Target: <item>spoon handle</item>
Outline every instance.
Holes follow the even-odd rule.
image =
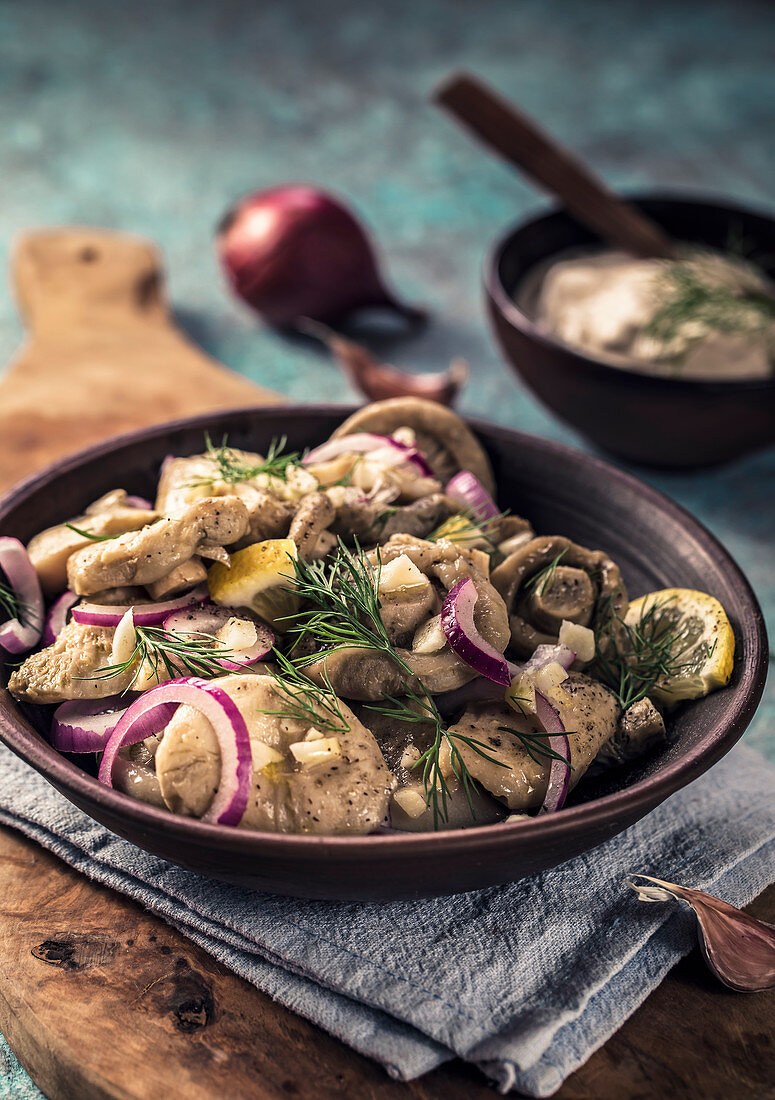
[[[673,243],[659,227],[628,202],[613,192],[566,149],[555,141],[529,118],[470,73],[458,73],[451,76],[436,91],[435,100],[472,131],[479,139],[550,193],[558,197],[566,208],[583,224],[617,248],[641,257],[671,257],[676,252]]]

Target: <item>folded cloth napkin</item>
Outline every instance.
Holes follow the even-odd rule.
[[[22,831],[92,878],[129,895],[176,927],[245,979],[363,1053],[382,1062],[392,1076],[411,1080],[456,1055],[477,1065],[503,1089],[547,1097],[618,1028],[696,940],[693,917],[672,905],[642,905],[624,883],[627,872],[642,872],[714,892],[736,905],[748,904],[775,876],[775,769],[749,748],[740,745],[710,771],[611,842],[542,875],[496,888],[444,898],[388,904],[333,903],[277,897],[215,882],[146,854],[103,828],[64,800],[42,778],[0,745],[0,821]]]

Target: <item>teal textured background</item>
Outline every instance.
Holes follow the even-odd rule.
[[[431,88],[452,68],[466,66],[491,80],[620,188],[667,187],[735,197],[772,210],[775,161],[772,126],[775,97],[775,11],[765,2],[507,0],[382,2],[178,2],[0,0],[0,260],[5,266],[13,234],[22,227],[76,222],[127,229],[153,237],[166,253],[172,301],[181,322],[206,349],[233,368],[298,400],[346,401],[354,396],[333,365],[313,351],[266,331],[226,291],[211,250],[214,224],[232,199],[247,191],[283,181],[314,181],[350,199],[377,234],[392,281],[404,295],[430,306],[434,320],[425,333],[392,349],[393,360],[420,369],[442,369],[454,355],[468,358],[473,373],[461,409],[586,448],[587,444],[538,405],[502,363],[486,329],[479,275],[485,251],[503,226],[542,206],[545,201],[501,164],[484,155],[428,101]],[[775,623],[775,450],[720,470],[681,475],[638,473],[688,507],[727,545],[749,575],[773,630]],[[39,1095],[0,1042],[0,1098]],[[21,329],[9,294],[0,299],[0,355],[7,360],[19,343]],[[746,738],[775,760],[771,730],[775,709],[772,690]]]

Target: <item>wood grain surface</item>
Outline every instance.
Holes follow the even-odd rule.
[[[477,1071],[455,1060],[419,1081],[400,1085],[378,1067],[248,985],[168,926],[118,894],[94,884],[12,830],[0,829],[0,1028],[25,1067],[50,1100],[210,1100],[214,1097],[321,1100],[337,1097],[378,1100],[476,1100],[494,1095]],[[120,430],[212,408],[276,401],[277,397],[228,372],[195,348],[174,328],[164,305],[158,254],[149,242],[93,230],[61,230],[29,235],[19,246],[15,270],[16,290],[33,335],[0,384],[0,429],[4,437],[0,489],[62,454]],[[667,1096],[683,1100],[751,1100],[775,1096],[775,993],[744,996],[728,992],[708,976],[697,952],[677,967],[628,1022],[556,1095],[562,1100],[639,1100]],[[775,886],[750,907],[754,914],[775,922]]]

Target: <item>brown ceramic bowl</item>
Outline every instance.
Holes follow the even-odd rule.
[[[775,379],[696,381],[619,368],[590,357],[542,331],[514,301],[514,293],[537,266],[570,249],[599,246],[599,241],[564,211],[556,210],[513,227],[498,241],[485,264],[484,280],[489,313],[500,345],[509,362],[545,405],[600,447],[628,461],[659,467],[698,467],[725,462],[775,442]],[[775,278],[775,219],[728,203],[674,197],[636,196],[632,200],[674,239],[724,250],[733,241],[742,241],[747,255]]]
[[[205,824],[145,805],[106,787],[48,745],[40,709],[20,707],[3,690],[0,699],[0,737],[65,796],[92,817],[145,850],[204,874],[282,894],[341,899],[390,899],[466,891],[511,880],[549,868],[610,839],[711,766],[738,740],[752,717],[763,691],[768,649],[760,609],[744,576],[720,544],[679,506],[633,478],[596,459],[559,445],[499,427],[472,423],[491,456],[500,488],[500,504],[530,518],[539,532],[565,534],[585,545],[606,549],[620,564],[632,595],[673,585],[705,589],[721,599],[735,627],[738,654],[732,683],[725,689],[686,707],[673,719],[671,747],[585,786],[570,806],[554,816],[443,833],[326,838],[260,833]],[[204,430],[217,440],[226,432],[234,445],[262,451],[273,437],[284,434],[293,449],[323,441],[351,409],[282,407],[201,416],[126,435],[75,455],[23,482],[0,501],[0,532],[26,539],[42,528],[78,513],[84,505],[116,485],[152,497],[161,461],[167,453],[188,454],[202,450]]]

